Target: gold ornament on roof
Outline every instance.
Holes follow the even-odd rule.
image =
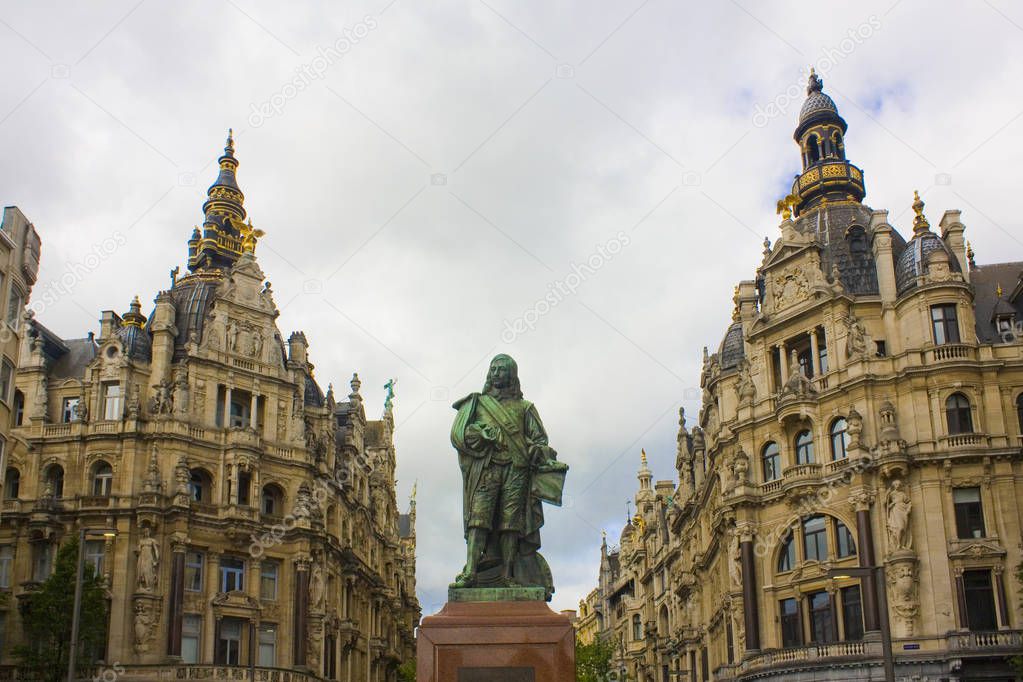
[[[233,221],[241,236],[242,240],[242,252],[247,253],[254,254],[258,238],[265,235],[265,231],[253,227],[250,219],[246,224],[239,221]]]
[[[792,213],[792,209],[798,202],[798,197],[792,194],[790,194],[782,199],[778,200],[777,205],[776,212],[782,215],[783,219],[787,220],[791,218]]]
[[[914,232],[925,232],[930,230],[930,225],[923,213],[923,210],[925,205],[923,201],[920,197],[918,191],[914,190],[914,200],[912,207],[915,213],[914,222]]]

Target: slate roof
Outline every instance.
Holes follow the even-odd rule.
[[[398,523],[399,537],[404,539],[412,536],[411,518],[409,514],[399,514]]]
[[[132,325],[126,325],[118,329],[115,333],[115,337],[121,341],[124,349],[125,355],[134,360],[141,360],[147,362],[151,362],[152,356],[152,340],[149,330]]]
[[[895,272],[897,296],[901,296],[917,286],[917,278],[926,272],[927,257],[934,252],[943,250],[948,254],[951,271],[962,272],[958,260],[949,250],[941,238],[935,233],[927,231],[913,237],[896,260]]]
[[[721,343],[719,350],[719,365],[722,370],[732,369],[738,366],[740,360],[745,357],[743,334],[741,322],[733,322],[728,329]]]
[[[177,361],[182,359],[187,355],[186,347],[193,330],[201,340],[207,314],[212,306],[214,294],[219,282],[188,278],[174,286],[169,293],[176,309],[175,326],[178,332],[175,343],[173,360]],[[151,334],[152,314],[144,329]]]
[[[975,311],[977,336],[981,343],[995,343],[1000,341],[993,319],[996,308],[1003,310],[1010,309],[1016,313],[1016,319],[1023,322],[1023,296],[1020,296],[1014,301],[1009,298],[1023,277],[1023,261],[975,266],[970,272],[970,280],[974,290]],[[996,293],[999,286],[1003,289],[1003,295],[1000,299]]]

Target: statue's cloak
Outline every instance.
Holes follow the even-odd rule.
[[[540,452],[544,459],[554,459],[556,453],[548,447],[547,435],[534,404],[524,400],[522,424],[495,398],[487,394],[473,393],[453,404],[458,411],[451,432],[451,441],[457,452],[463,479],[463,532],[468,535],[469,512],[483,473],[491,463],[492,454],[482,454],[467,446],[465,438],[465,429],[475,422],[484,421],[500,430],[507,449],[515,451],[511,458],[519,461],[534,462],[534,452]],[[560,506],[567,466],[556,462],[554,466],[531,466],[525,512],[525,529],[519,539],[518,556],[514,570],[516,577],[521,583],[546,587],[549,597],[554,591],[552,577],[547,563],[538,551],[541,545],[539,531],[544,522],[542,503],[546,502]],[[481,587],[491,583],[496,584],[500,575],[500,552],[496,533],[492,533],[477,575],[477,582]]]

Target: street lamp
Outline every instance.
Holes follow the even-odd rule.
[[[67,676],[67,682],[74,682],[80,621],[80,611],[83,587],[83,579],[85,556],[85,540],[87,536],[112,538],[116,536],[116,531],[109,529],[89,529],[82,527],[79,533],[78,555],[72,621],[72,627]]]
[[[887,600],[885,578],[885,567],[881,566],[854,567],[829,570],[827,574],[829,578],[838,579],[854,577],[873,580],[877,601],[885,678],[886,682],[895,682],[893,650]]]

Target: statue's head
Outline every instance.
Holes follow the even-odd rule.
[[[491,361],[483,391],[486,394],[500,398],[522,398],[522,394],[518,376],[516,363],[508,354],[498,354]]]

